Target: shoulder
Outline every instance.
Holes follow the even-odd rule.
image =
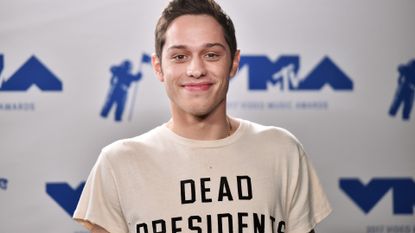
[[[242,120],[243,124],[246,124],[246,126],[248,133],[255,137],[257,137],[261,139],[265,139],[270,140],[276,143],[282,144],[301,145],[299,141],[296,136],[286,129],[281,127],[273,126],[268,126],[245,120]]]
[[[105,157],[110,160],[117,158],[118,159],[121,157],[127,157],[131,155],[137,155],[146,153],[147,150],[154,149],[157,145],[157,139],[160,132],[159,127],[155,128],[138,136],[118,140],[102,148],[101,156]]]
[[[273,157],[276,157],[281,160],[285,158],[288,160],[299,160],[305,153],[302,145],[298,139],[291,132],[286,129],[280,127],[274,126],[267,126],[247,121],[244,121],[243,124],[245,124],[245,135],[241,141],[239,145],[243,144],[248,145],[254,148],[264,154],[268,154]]]

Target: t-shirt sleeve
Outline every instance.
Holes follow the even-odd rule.
[[[110,163],[104,152],[102,152],[92,170],[88,178],[73,216],[73,218],[84,225],[90,231],[94,223],[102,227],[110,233],[128,233],[128,228],[125,219],[124,219],[118,194],[117,183]]]
[[[317,223],[318,223],[328,216],[332,209],[331,208],[329,202],[317,176],[315,170],[302,149],[300,147],[300,154],[298,164],[298,169],[293,176],[294,185],[293,191],[291,194],[288,216],[288,222],[286,232],[289,233],[307,233],[314,229]]]

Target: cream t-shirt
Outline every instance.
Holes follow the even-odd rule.
[[[181,137],[170,130],[165,124],[137,137],[118,141],[104,148],[89,176],[73,217],[90,229],[92,223],[99,225],[111,233],[195,232],[202,233],[228,233],[239,232],[254,233],[258,232],[269,233],[307,233],[331,212],[329,203],[312,166],[308,160],[301,145],[293,135],[281,128],[264,126],[240,119],[240,124],[235,133],[224,139],[209,141],[193,140]]]

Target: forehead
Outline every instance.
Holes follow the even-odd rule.
[[[166,32],[165,37],[165,45],[163,49],[168,49],[173,46],[183,46],[187,47],[192,48],[202,47],[202,45],[219,43],[229,50],[228,44],[226,42],[223,29],[221,25],[212,16],[206,15],[184,15],[175,19],[169,26]]]

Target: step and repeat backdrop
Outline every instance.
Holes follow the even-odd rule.
[[[239,72],[231,82],[228,98],[228,107],[230,115],[264,124],[283,127],[295,134],[302,142],[323,183],[333,207],[333,213],[316,228],[319,233],[415,233],[415,115],[413,111],[415,83],[415,0],[353,0],[349,1],[331,0],[300,1],[278,0],[220,0],[219,2],[235,23],[238,41],[242,56]],[[84,228],[70,219],[86,179],[102,147],[118,139],[137,136],[169,120],[169,106],[162,84],[154,77],[149,58],[153,52],[154,26],[167,1],[117,0],[37,0],[20,0],[0,2],[0,232],[86,233]]]

